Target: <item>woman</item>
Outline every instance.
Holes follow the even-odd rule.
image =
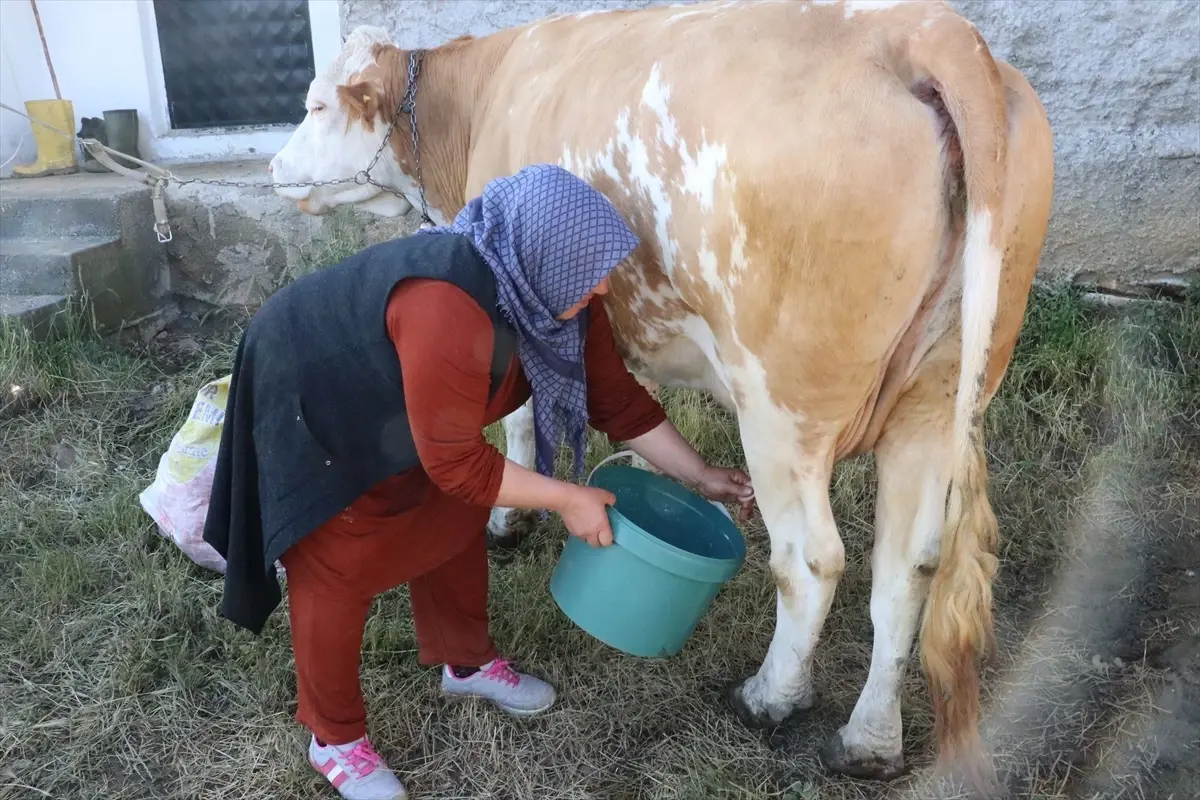
[[[616,351],[601,297],[608,292],[608,274],[635,249],[638,239],[603,195],[565,170],[541,164],[489,183],[449,226],[375,246],[273,294],[250,323],[237,352],[204,538],[228,559],[221,614],[257,634],[280,598],[273,562],[280,558],[286,570],[298,689],[297,720],[310,729],[309,760],[346,799],[403,798],[404,788],[370,745],[358,674],[363,628],[374,596],[408,583],[421,664],[440,666],[444,693],[485,698],[510,714],[532,715],[551,707],[556,693],[547,683],[517,671],[497,653],[488,632],[486,524],[492,506],[550,510],[560,514],[569,532],[599,547],[613,541],[605,509],[616,499],[606,491],[553,479],[555,452],[564,438],[580,475],[587,423],[636,451],[666,474],[694,486],[711,500],[739,502],[747,513],[754,495],[744,472],[708,465],[668,421],[662,408],[630,375]],[[482,429],[519,408],[532,395],[535,420],[536,472],[507,460],[485,440]]]

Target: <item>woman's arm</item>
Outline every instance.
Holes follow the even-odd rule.
[[[562,481],[544,476],[535,471],[527,469],[506,458],[501,482],[494,505],[520,509],[546,509],[559,513],[569,502],[573,485]]]
[[[628,447],[671,478],[689,484],[698,484],[710,466],[680,433],[668,419],[645,434],[627,441]]]
[[[600,298],[595,296],[588,305],[588,328],[586,334],[584,355],[588,412],[590,425],[614,442],[630,441],[649,432],[668,419],[661,405],[631,374],[617,351],[610,322]]]
[[[607,546],[613,542],[611,528],[605,508],[615,503],[616,497],[606,490],[573,484],[546,477],[535,471],[527,470],[514,462],[506,459],[502,480],[495,504],[511,508],[532,509],[547,509],[558,513],[571,533],[583,539],[593,546]]]
[[[387,329],[402,365],[406,411],[413,439],[423,469],[435,485],[446,494],[471,505],[489,506],[494,503],[504,468],[504,456],[483,437],[488,399],[493,333],[487,314],[464,292],[446,281],[411,279],[399,284],[387,305]]]
[[[720,502],[734,502],[739,504],[741,519],[748,520],[753,509],[754,493],[749,476],[741,470],[714,466],[706,462],[674,426],[667,420],[650,431],[627,442],[629,448],[669,476],[683,483],[691,486],[708,499]]]
[[[749,518],[754,496],[749,477],[742,470],[721,468],[708,464],[679,432],[667,417],[661,406],[630,373],[616,350],[612,329],[601,300],[598,296],[589,303],[589,326],[585,351],[590,423],[614,441],[625,441],[631,449],[670,477],[691,486],[711,500],[740,503],[742,519]]]
[[[402,284],[389,299],[387,318],[389,334],[403,366],[405,400],[413,438],[422,466],[432,481],[442,492],[472,505],[551,510],[560,514],[569,531],[595,545],[612,543],[604,506],[616,502],[611,493],[547,478],[507,460],[483,435],[489,387],[493,340],[492,326],[484,311],[463,291],[443,281],[413,279]]]

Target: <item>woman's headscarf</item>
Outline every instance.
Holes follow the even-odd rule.
[[[606,197],[569,171],[552,165],[535,165],[488,183],[480,196],[470,201],[450,225],[428,229],[423,234],[455,233],[467,236],[492,270],[497,282],[499,309],[517,332],[519,359],[532,388],[537,471],[552,477],[558,444],[565,438],[574,455],[574,474],[582,472],[587,419],[583,350],[587,321],[586,309],[572,320],[560,321],[556,317],[578,302],[631,253],[640,241]]]

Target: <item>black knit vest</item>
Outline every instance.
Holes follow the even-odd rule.
[[[411,277],[442,279],[464,290],[487,313],[495,332],[489,397],[496,393],[515,352],[515,333],[498,311],[494,275],[467,238],[456,234],[412,236],[374,245],[336,264],[302,277],[270,297],[253,319],[243,345],[252,356],[254,446],[256,450],[267,559],[272,558],[353,501],[378,481],[420,465],[406,413],[401,365],[386,325],[386,305],[396,283]],[[449,316],[438,323],[449,328],[461,323]]]

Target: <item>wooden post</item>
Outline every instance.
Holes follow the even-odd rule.
[[[38,30],[44,54],[55,91],[56,99],[62,100],[61,94],[57,80],[55,71],[53,67],[37,5],[36,0],[30,0],[30,3]]]

